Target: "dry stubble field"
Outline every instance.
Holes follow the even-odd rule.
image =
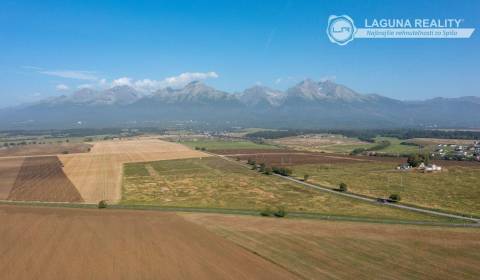
[[[202,227],[186,221],[173,213],[136,211],[51,208],[8,206],[0,205],[0,274],[2,279],[46,279],[50,280],[63,279],[232,279],[299,279],[293,274],[217,235]]]
[[[284,219],[212,214],[184,214],[182,216],[242,246],[307,279],[447,279],[454,280],[477,279],[480,274],[480,232],[478,228],[452,228],[425,226],[397,225],[344,222],[335,222],[312,220]]]

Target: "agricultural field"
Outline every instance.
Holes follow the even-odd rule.
[[[189,139],[190,140],[180,141],[180,143],[189,147],[193,149],[198,148],[204,148],[208,150],[236,149],[275,149],[278,148],[272,145],[264,144],[258,144],[247,140],[215,139],[199,139],[195,140]]]
[[[235,163],[216,157],[202,158],[125,164],[122,199],[120,204],[127,205],[153,205],[167,207],[187,207],[217,209],[240,209],[261,211],[268,208],[273,209],[283,208],[287,211],[314,213],[333,216],[358,217],[376,219],[422,221],[450,221],[446,219],[398,209],[378,204],[373,204],[305,188],[294,183],[253,171]]]
[[[249,159],[254,160],[258,163],[264,163],[270,166],[290,166],[302,164],[325,163],[333,164],[336,163],[373,162],[383,162],[400,163],[406,160],[404,158],[388,157],[351,156],[339,154],[306,152],[291,150],[272,150],[238,149],[233,149],[229,150],[214,150],[211,152],[221,155],[227,156],[233,159],[239,159],[245,161]]]
[[[300,150],[315,152],[344,153],[348,154],[353,150],[357,148],[368,148],[374,146],[374,144],[362,141],[358,139],[335,134],[310,134],[308,135],[294,136],[271,140],[272,143],[289,149]]]
[[[199,224],[218,234],[306,279],[450,279],[454,280],[477,279],[480,274],[480,232],[478,228],[454,228],[400,225],[395,225],[292,219],[282,219],[214,214],[185,213],[181,216],[189,221]]]
[[[111,202],[116,202],[120,200],[121,194],[121,187],[123,167],[123,163],[176,159],[181,158],[204,157],[209,156],[201,152],[196,151],[179,144],[153,139],[148,139],[122,140],[118,140],[95,142],[91,152],[87,154],[69,155],[63,155],[59,156],[64,166],[64,171],[67,176],[76,187],[85,201],[95,203],[101,200],[107,200]]]
[[[480,215],[480,188],[478,188],[480,180],[480,164],[472,162],[441,161],[436,163],[443,165],[444,169],[442,172],[430,173],[425,173],[414,170],[408,171],[399,171],[394,168],[398,165],[393,162],[364,162],[335,164],[329,163],[305,164],[293,165],[294,176],[302,179],[305,173],[310,175],[309,181],[318,184],[335,188],[342,182],[347,184],[350,192],[376,197],[388,197],[391,193],[399,194],[403,202],[430,208],[476,215]]]
[[[57,208],[27,207],[0,205],[0,272],[3,279],[36,279],[40,280],[75,279],[254,279],[302,279],[285,269],[209,231],[201,226],[186,221],[174,213],[137,211]]]
[[[33,144],[11,146],[7,147],[0,147],[0,157],[26,156],[39,155],[51,155],[64,154],[85,153],[89,152],[92,146],[92,145],[84,143],[69,143],[63,142],[61,143]]]
[[[29,157],[24,159],[16,178],[7,198],[7,200],[20,201],[34,201],[57,202],[84,202],[78,191],[62,170],[62,164],[56,156],[43,156],[41,157]]]
[[[18,157],[16,158],[10,158],[4,159],[0,158],[0,200],[5,200],[9,197],[10,192],[14,185],[24,160],[23,158]]]
[[[377,142],[383,141],[387,141],[391,144],[385,148],[377,151],[381,153],[392,154],[409,154],[423,152],[427,152],[430,150],[426,148],[421,148],[417,146],[411,145],[406,145],[401,143],[414,143],[407,140],[402,140],[397,138],[389,137],[376,137],[375,140]]]

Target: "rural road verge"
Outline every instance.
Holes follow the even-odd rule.
[[[370,198],[355,194],[351,193],[340,192],[327,187],[325,187],[305,182],[304,181],[287,176],[283,176],[278,174],[272,174],[275,176],[304,186],[310,188],[350,198],[360,200],[367,202],[379,204],[376,199]],[[480,219],[442,212],[434,210],[430,210],[416,207],[393,203],[384,203],[385,206],[403,209],[432,215],[458,219],[462,220],[476,223],[476,226],[480,226]],[[237,164],[246,168],[250,168],[250,166],[244,164],[239,162],[232,159],[227,156],[210,153],[209,154]]]

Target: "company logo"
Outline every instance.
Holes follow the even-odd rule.
[[[346,15],[337,16],[332,14],[328,20],[327,35],[331,42],[342,46],[347,44],[354,39],[466,39],[470,38],[476,28],[464,28],[465,19],[457,18],[435,18],[431,19],[425,18],[382,18],[364,19],[364,25],[356,29],[353,19]]]
[[[356,28],[353,21],[349,16],[345,15],[337,16],[331,15],[328,21],[327,34],[331,42],[341,45],[345,45],[354,39],[354,36],[356,32]]]

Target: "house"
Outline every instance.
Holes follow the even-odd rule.
[[[402,165],[397,166],[397,170],[408,170],[412,168],[408,163],[403,163],[405,164],[400,164]]]

